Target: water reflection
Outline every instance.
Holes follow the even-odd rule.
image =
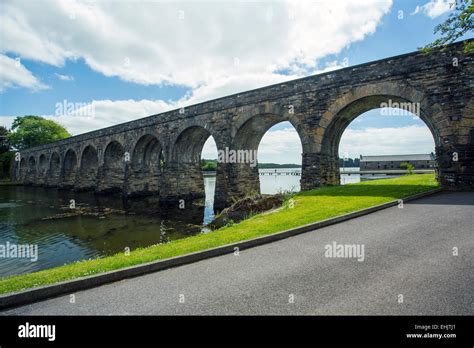
[[[0,244],[5,245],[7,241],[12,244],[38,244],[38,260],[34,262],[18,258],[0,258],[0,276],[30,272],[61,265],[75,261],[109,255],[123,251],[127,246],[131,250],[201,233],[204,213],[204,200],[187,204],[184,209],[168,207],[160,207],[155,197],[124,201],[120,196],[96,196],[91,193],[74,193],[49,189],[26,187],[0,186]],[[68,209],[72,199],[77,209]],[[78,211],[81,215],[69,216],[67,215]],[[213,215],[209,211],[208,218]]]

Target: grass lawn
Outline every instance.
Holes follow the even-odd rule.
[[[219,229],[211,232],[131,251],[128,256],[123,253],[97,259],[81,261],[58,267],[28,274],[7,277],[0,280],[0,294],[15,292],[27,289],[100,273],[207,249],[278,232],[288,229],[338,216],[365,208],[438,188],[438,184],[433,174],[418,174],[398,177],[399,178],[369,181],[350,185],[326,187],[293,195],[291,205],[289,200],[284,203],[283,208],[272,213],[254,215],[254,216],[237,224]]]

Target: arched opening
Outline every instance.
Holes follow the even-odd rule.
[[[19,173],[20,177],[20,181],[24,181],[26,178],[28,170],[27,165],[27,160],[26,162],[25,158],[21,158],[20,163]]]
[[[77,189],[84,190],[90,190],[95,188],[96,184],[98,169],[98,154],[96,149],[92,145],[88,145],[82,152],[80,168],[80,176],[78,179]]]
[[[45,154],[41,154],[39,158],[38,171],[39,172],[38,179],[39,183],[44,184],[47,178],[48,162]]]
[[[28,165],[27,182],[31,184],[34,183],[35,183],[36,177],[36,171],[37,173],[36,166],[36,159],[32,156],[30,156],[28,160]]]
[[[40,156],[39,167],[40,172],[42,175],[46,174],[46,172],[48,169],[48,161],[46,160],[46,156],[47,155],[43,154]]]
[[[74,186],[76,175],[77,161],[77,157],[75,151],[70,149],[66,152],[63,163],[62,177],[62,181],[61,186],[65,188],[69,188]]]
[[[161,178],[165,164],[165,160],[161,144],[155,136],[147,134],[141,137],[137,142],[133,150],[131,171],[128,177],[128,182],[127,195],[142,195],[159,194],[161,182]]]
[[[204,145],[209,137],[211,137],[211,133],[203,127],[197,126],[192,126],[182,131],[175,142],[172,154],[172,168],[169,169],[177,176],[176,185],[176,190],[179,197],[191,199],[200,198],[205,198],[204,182],[201,164],[201,156]]]
[[[379,108],[371,110],[360,115],[346,127],[341,137],[339,145],[340,170],[341,174],[340,179],[342,184],[351,183],[373,179],[393,177],[406,170],[406,164],[413,165],[415,172],[434,172],[436,167],[434,139],[428,127],[416,114],[402,109],[383,109]],[[357,170],[368,173],[361,175],[352,175],[351,172]]]
[[[124,178],[125,172],[125,152],[123,146],[117,141],[111,141],[107,146],[104,153],[104,160],[102,177],[101,184],[101,191],[116,192],[121,192],[123,189]]]
[[[216,189],[217,176],[218,158],[218,152],[216,143],[213,137],[209,136],[205,143],[204,143],[201,155],[201,165],[203,176],[205,196],[204,223],[205,224],[209,223],[215,217],[214,201]]]
[[[302,163],[302,147],[301,140],[296,130],[290,122],[281,122],[271,127],[263,136],[258,147],[258,155],[260,188],[261,194],[274,194],[280,192],[295,192],[300,191],[301,165]]]
[[[42,176],[46,175],[48,167],[48,164],[47,159],[45,154],[41,154],[39,158],[39,171]]]
[[[245,122],[237,131],[233,146],[236,151],[244,151],[247,155],[245,161],[237,161],[233,168],[233,172],[232,176],[236,178],[238,184],[233,185],[234,191],[231,196],[240,197],[251,194],[267,193],[280,191],[280,188],[284,190],[289,190],[293,187],[276,187],[280,183],[264,185],[264,193],[261,189],[260,183],[266,180],[267,178],[260,179],[258,164],[260,159],[267,161],[274,161],[282,163],[288,161],[297,164],[301,164],[302,144],[301,138],[294,124],[290,121],[280,116],[272,114],[261,114],[253,117]],[[292,152],[289,158],[285,158],[284,153],[278,153],[279,150],[285,153],[287,149],[280,146],[286,141],[290,141]],[[261,158],[259,154],[260,150],[259,146],[263,138],[267,134],[263,149],[263,154]],[[276,132],[281,133],[282,138],[275,137]],[[262,174],[267,174],[268,170],[262,170]],[[294,181],[299,185],[300,177]],[[297,156],[294,151],[300,151]],[[294,187],[295,191],[300,188]],[[272,168],[274,173],[275,168]]]
[[[420,170],[422,165],[427,166],[433,166],[435,148],[439,143],[439,134],[432,120],[420,108],[420,104],[411,102],[399,97],[393,96],[376,95],[358,99],[344,108],[335,116],[326,130],[322,146],[322,154],[324,158],[326,171],[322,181],[326,184],[341,184],[340,169],[340,163],[344,168],[344,172],[349,171],[345,167],[349,157],[354,161],[354,157],[366,156],[383,155],[373,169],[371,164],[367,169],[380,170],[380,171],[401,170],[399,160],[406,163],[411,159],[417,162]],[[351,180],[344,178],[343,183],[354,182],[354,176]],[[425,142],[423,148],[416,144],[421,140]],[[401,157],[389,157],[389,155],[405,155],[405,160]],[[432,164],[427,156],[432,155]],[[382,144],[389,144],[393,145],[382,147]],[[426,155],[411,157],[406,155]]]
[[[49,176],[47,179],[47,184],[50,186],[56,186],[58,183],[60,178],[61,172],[60,157],[58,153],[54,152],[52,154],[50,158],[49,169]]]

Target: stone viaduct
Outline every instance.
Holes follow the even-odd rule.
[[[473,55],[464,54],[462,43],[456,43],[443,50],[426,55],[416,52],[380,60],[236,94],[83,134],[55,142],[23,150],[14,165],[14,180],[27,185],[36,185],[76,190],[92,190],[98,193],[121,192],[126,196],[154,194],[164,201],[202,197],[204,193],[203,179],[200,167],[200,158],[203,145],[209,136],[213,136],[218,149],[257,150],[260,140],[269,128],[282,121],[289,121],[298,132],[302,145],[302,163],[301,190],[309,190],[322,185],[339,184],[338,146],[342,134],[349,123],[362,113],[386,104],[418,107],[420,117],[430,129],[435,141],[439,181],[445,189],[465,190],[474,189],[474,105],[472,96],[474,74]],[[220,162],[217,168],[215,205],[218,209],[229,204],[233,199],[259,190],[258,168],[247,163],[232,163]]]

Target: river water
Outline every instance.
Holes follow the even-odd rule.
[[[160,207],[155,197],[123,201],[120,196],[97,196],[91,193],[74,193],[54,189],[14,186],[0,186],[0,277],[37,271],[81,260],[106,256],[119,252],[166,242],[192,235],[209,232],[205,225],[214,217],[213,204],[215,176],[204,176],[206,199],[194,202],[183,210]],[[299,191],[300,169],[265,169],[260,171],[261,192],[271,194],[283,191]],[[25,257],[15,257],[11,251],[6,258],[6,248],[27,244],[32,246],[31,253]],[[341,175],[342,184],[361,181],[359,175]],[[69,216],[71,211],[82,211],[81,215]],[[75,204],[75,210],[70,210],[71,204]],[[37,249],[37,258],[33,251]]]

